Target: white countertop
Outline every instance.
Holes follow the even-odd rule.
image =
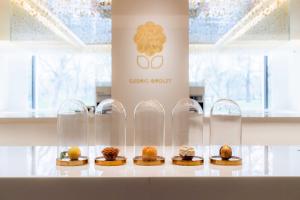
[[[107,167],[95,166],[92,159],[88,166],[78,167],[59,167],[55,165],[56,153],[56,147],[40,146],[34,147],[0,147],[0,177],[32,177],[87,177],[91,178],[96,177],[125,177],[129,178],[140,177],[203,177],[288,177],[300,177],[300,146],[243,146],[243,165],[239,167],[217,166],[208,164],[208,147],[205,147],[205,162],[204,166],[187,167],[171,165],[171,154],[166,155],[166,163],[161,166],[155,166],[147,167],[134,165],[132,161],[132,154],[128,156],[127,165],[115,167]],[[94,148],[90,147],[90,158],[94,158],[93,157]],[[167,147],[167,152],[171,149]],[[128,151],[131,152],[130,146]]]

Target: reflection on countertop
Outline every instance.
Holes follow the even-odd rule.
[[[152,167],[137,166],[132,163],[133,147],[128,147],[127,152],[128,161],[126,165],[115,167],[107,167],[95,166],[92,159],[95,154],[94,148],[90,146],[90,164],[82,167],[59,167],[55,165],[56,153],[57,148],[52,146],[35,146],[33,147],[0,147],[0,154],[1,158],[0,163],[0,177],[125,177],[129,178],[134,177],[258,177],[291,177],[300,176],[300,172],[299,168],[300,162],[300,147],[294,146],[244,146],[242,151],[243,155],[243,165],[239,167],[215,166],[208,163],[208,152],[209,148],[205,146],[205,164],[202,166],[189,167],[175,166],[171,164],[171,147],[166,147],[166,161],[165,165]]]

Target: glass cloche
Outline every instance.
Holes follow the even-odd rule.
[[[95,128],[96,144],[95,151],[96,155],[95,164],[103,166],[116,166],[126,164],[126,112],[121,102],[117,101],[113,99],[108,99],[103,101],[97,106],[95,114]]]
[[[172,111],[172,149],[173,155],[175,155],[172,159],[172,163],[177,165],[188,166],[194,166],[203,164],[203,111],[201,107],[197,101],[190,99],[180,99],[175,106]]]
[[[134,151],[135,155],[134,159],[134,163],[138,165],[144,165],[148,166],[164,164],[165,160],[164,156],[165,136],[165,112],[163,106],[156,100],[141,101],[135,108],[134,113]]]
[[[87,164],[88,162],[89,149],[88,144],[88,114],[87,107],[81,101],[77,100],[68,100],[63,102],[58,111],[57,118],[58,145],[57,165],[62,166],[79,166]]]
[[[226,99],[221,99],[214,103],[213,107],[211,108],[210,125],[210,163],[218,165],[241,165],[242,163],[241,147],[242,143],[242,123],[241,110],[238,104],[232,100]]]

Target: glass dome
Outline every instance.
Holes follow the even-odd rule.
[[[172,149],[173,155],[175,155],[172,159],[173,164],[187,166],[192,166],[199,165],[203,164],[203,112],[201,107],[197,101],[190,99],[180,99],[175,106],[172,111]]]
[[[75,100],[66,100],[60,107],[58,111],[57,118],[58,148],[57,152],[58,152],[56,164],[62,166],[78,166],[87,164],[88,162],[89,149],[88,144],[88,134],[87,130],[88,124],[88,112],[86,107],[81,101]]]
[[[221,165],[241,165],[242,161],[241,149],[242,139],[242,125],[241,110],[238,104],[231,100],[225,99],[221,99],[214,103],[213,107],[211,108],[210,125],[210,160],[212,164]]]
[[[134,113],[134,152],[135,156],[134,159],[134,163],[138,165],[162,165],[165,161],[164,155],[165,135],[165,111],[162,105],[156,100],[141,101],[135,108]]]
[[[126,112],[122,104],[118,101],[112,99],[108,99],[103,101],[97,106],[95,114],[95,131],[96,141],[95,153],[96,157],[95,162],[96,165],[109,166],[116,166],[126,164]]]

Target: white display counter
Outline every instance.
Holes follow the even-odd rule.
[[[243,165],[238,167],[213,166],[207,162],[208,150],[207,146],[205,155],[206,161],[203,166],[188,167],[176,166],[171,164],[170,148],[167,148],[166,165],[151,167],[137,166],[132,163],[132,153],[128,157],[127,165],[115,167],[105,167],[95,166],[92,159],[88,166],[82,167],[59,167],[55,166],[56,147],[38,147],[0,147],[0,199],[28,199],[32,200],[39,199],[134,199],[199,199],[246,200],[250,199],[295,200],[300,200],[300,147],[292,146],[243,146]],[[91,148],[91,159],[95,151]],[[128,147],[128,152],[132,152],[132,148]]]

